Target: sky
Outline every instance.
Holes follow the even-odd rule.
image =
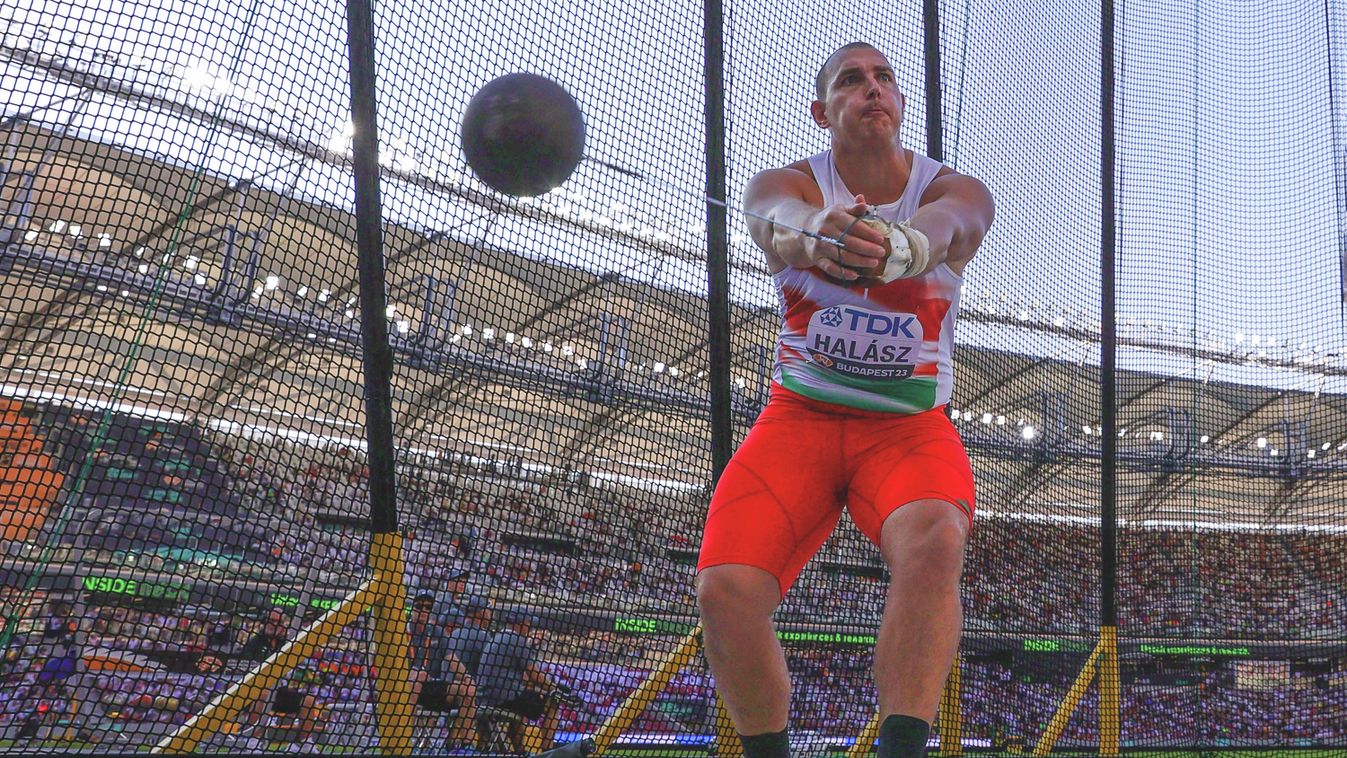
[[[1347,1],[1277,0],[1270,2],[1152,0],[1119,4],[1117,101],[1118,315],[1129,336],[1166,346],[1261,350],[1273,357],[1315,356],[1338,368],[1346,366],[1340,270],[1347,225]],[[479,188],[458,148],[458,122],[470,96],[488,80],[517,70],[553,77],[574,95],[586,118],[587,154],[652,177],[643,181],[585,162],[566,184],[534,204],[590,222],[608,224],[683,251],[673,256],[577,229],[510,216],[494,218],[466,200],[386,181],[385,212],[404,223],[543,258],[681,289],[703,292],[705,136],[701,4],[652,0],[503,0],[491,3],[422,1],[376,4],[380,126],[389,164],[457,186]],[[1064,1],[945,1],[942,22],[946,162],[986,182],[998,202],[997,222],[965,276],[964,306],[1022,322],[1019,328],[964,323],[958,337],[970,344],[1048,355],[1077,353],[1081,342],[1030,326],[1057,323],[1089,330],[1099,322],[1100,155],[1098,5]],[[344,3],[327,0],[23,0],[0,9],[5,47],[22,47],[173,99],[342,152],[348,146]],[[909,99],[903,142],[925,149],[920,4],[912,0],[884,5],[794,0],[728,0],[725,5],[729,204],[753,174],[827,148],[827,136],[808,119],[814,72],[828,52],[847,41],[869,40],[889,54]],[[100,97],[73,122],[79,134],[236,177],[273,173],[279,187],[292,156],[248,138]],[[0,65],[3,115],[36,108],[35,119],[58,124],[70,114],[72,89],[9,62]],[[297,195],[342,206],[351,205],[350,174],[342,167],[314,162],[301,172]],[[1318,371],[1285,371],[1233,359],[1217,378],[1296,388],[1325,386]],[[777,303],[771,281],[759,272],[732,271],[732,299],[759,306]],[[1153,350],[1125,349],[1121,365],[1145,370],[1193,371],[1193,360]],[[732,259],[757,267],[761,260],[735,213],[730,214]],[[1347,391],[1335,377],[1327,391]]]

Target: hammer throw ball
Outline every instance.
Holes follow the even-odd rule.
[[[470,99],[461,124],[461,139],[467,161],[480,180],[498,192],[516,196],[536,196],[550,191],[568,179],[583,157],[585,137],[584,120],[578,104],[565,89],[552,80],[531,73],[513,73],[491,80]]]

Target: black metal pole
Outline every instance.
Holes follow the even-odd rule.
[[[365,380],[365,400],[371,531],[376,534],[395,533],[397,529],[394,444],[392,427],[391,380],[393,361],[388,339],[378,149],[373,21],[370,0],[348,0],[348,48],[350,75],[355,196],[355,217],[363,363]]]
[[[1101,17],[1101,272],[1101,444],[1101,626],[1114,627],[1117,622],[1115,601],[1117,540],[1117,487],[1116,350],[1115,281],[1116,261],[1115,174],[1114,53],[1114,9],[1112,0],[1102,0]]]
[[[707,256],[709,365],[711,414],[712,482],[717,481],[728,462],[732,452],[729,308],[727,210],[723,205],[707,201]],[[706,194],[708,198],[726,198],[723,18],[723,8],[720,0],[704,0],[704,61],[706,154]]]
[[[1341,320],[1347,313],[1347,211],[1342,210],[1347,207],[1347,140],[1344,136],[1345,129],[1339,125],[1332,129],[1335,185],[1337,201],[1339,272],[1341,299],[1339,309]],[[1340,44],[1335,43],[1332,0],[1324,0],[1324,26],[1328,63],[1327,70],[1329,102],[1329,113],[1339,113],[1339,87],[1341,83],[1335,79],[1335,72],[1340,70],[1343,53]]]
[[[927,155],[938,161],[943,161],[942,78],[940,60],[939,0],[923,0],[923,9],[926,109],[927,123]]]

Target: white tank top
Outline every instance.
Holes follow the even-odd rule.
[[[919,413],[948,403],[953,390],[953,335],[962,281],[944,262],[923,275],[866,288],[835,283],[816,268],[787,268],[774,276],[781,300],[782,322],[772,379],[789,390],[812,399],[860,409],[905,414]],[[921,196],[943,166],[937,161],[914,152],[912,171],[903,195],[894,203],[870,207],[881,217],[892,222],[905,221],[917,211]],[[837,173],[831,149],[807,159],[826,205],[851,202],[854,196]]]

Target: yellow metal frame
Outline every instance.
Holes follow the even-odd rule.
[[[1099,640],[1050,722],[1047,729],[1032,752],[1033,756],[1045,756],[1050,753],[1097,674],[1100,681],[1099,728],[1100,732],[1100,755],[1115,756],[1119,754],[1120,723],[1120,684],[1118,666],[1116,626],[1101,627]]]
[[[743,758],[744,754],[743,745],[735,728],[732,719],[722,698],[716,693],[716,746],[715,755],[719,758]]]
[[[961,658],[957,656],[943,690],[939,706],[938,722],[940,733],[940,745],[939,756],[958,756],[963,754],[962,736],[961,691],[960,676]],[[879,714],[874,714],[858,735],[852,746],[847,752],[847,758],[863,758],[873,753],[873,747],[878,737],[880,729]]]
[[[1100,739],[1100,754],[1106,756],[1115,756],[1119,754],[1120,742],[1120,682],[1116,627],[1109,626],[1101,628],[1101,639],[1100,644],[1104,649],[1099,662],[1100,692],[1099,719]]]
[[[702,629],[698,624],[603,724],[594,738],[597,755],[605,752],[670,682],[674,676],[699,653],[702,639]],[[940,705],[941,745],[940,756],[962,756],[962,721],[960,701],[960,672],[961,658],[957,658],[942,693]],[[717,694],[716,701],[716,754],[722,758],[743,758],[742,745],[723,702]],[[864,727],[847,754],[848,758],[860,758],[870,754],[879,732],[879,719],[876,713]]]
[[[617,739],[654,700],[678,672],[684,668],[700,651],[702,628],[698,624],[664,660],[658,668],[637,687],[599,729],[594,738],[596,753],[601,754],[615,743]]]
[[[346,626],[354,622],[367,607],[372,607],[374,620],[375,711],[380,744],[387,753],[408,756],[411,752],[412,697],[408,663],[409,640],[406,626],[402,542],[398,534],[375,534],[372,539],[369,564],[373,572],[372,578],[243,678],[219,696],[155,747],[152,753],[193,753],[204,738],[231,729],[243,709],[268,693],[317,649],[325,645]]]
[[[878,737],[880,727],[878,714],[874,714],[859,734],[852,746],[847,753],[847,758],[860,758],[872,754],[874,744]]]
[[[400,534],[374,534],[370,552],[371,579],[158,744],[153,753],[192,753],[207,736],[231,729],[243,709],[270,691],[316,650],[327,643],[369,607],[373,612],[373,662],[376,723],[381,751],[395,755],[412,754],[413,701],[408,658],[409,640],[405,617],[406,589],[402,581],[404,561]],[[1099,640],[1032,753],[1039,757],[1050,753],[1097,674],[1100,681],[1100,755],[1119,755],[1120,701],[1116,627],[1102,627]],[[702,630],[698,624],[602,725],[594,737],[596,753],[603,754],[701,650]],[[939,702],[940,756],[962,756],[961,659],[957,657]],[[717,754],[729,758],[741,758],[743,750],[723,702],[716,697],[716,725]],[[848,758],[868,756],[880,730],[876,713],[862,730],[847,754]]]
[[[963,754],[961,694],[961,673],[962,657],[957,655],[943,691],[939,705],[938,718],[940,741],[939,756],[959,756]]]

